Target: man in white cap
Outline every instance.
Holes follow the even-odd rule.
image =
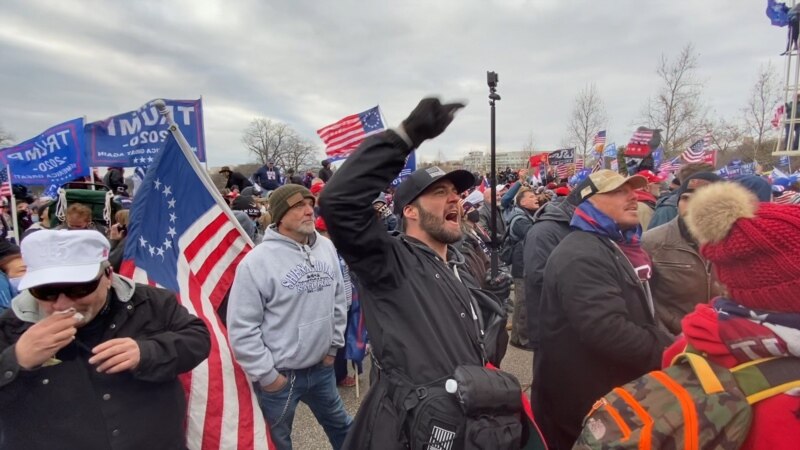
[[[166,290],[139,284],[114,273],[108,261],[109,243],[100,233],[87,230],[42,230],[27,237],[20,248],[28,271],[19,284],[21,293],[13,299],[11,309],[0,317],[0,432],[3,448],[26,449],[80,448],[85,449],[185,449],[184,427],[186,411],[186,397],[177,376],[194,368],[208,356],[210,345],[209,333],[204,323],[179,304],[174,294]]]

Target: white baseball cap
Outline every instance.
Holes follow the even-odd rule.
[[[41,230],[31,234],[22,241],[21,250],[23,260],[27,266],[27,271],[20,282],[19,291],[42,285],[58,283],[80,283],[94,280],[100,272],[102,263],[108,260],[110,245],[108,241],[100,232],[93,230]]]

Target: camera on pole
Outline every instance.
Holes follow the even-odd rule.
[[[491,139],[490,150],[490,179],[491,201],[490,222],[491,246],[492,250],[491,254],[490,269],[491,277],[494,278],[498,275],[499,257],[498,253],[500,249],[497,240],[497,202],[496,187],[497,183],[496,168],[496,142],[495,119],[495,102],[502,99],[496,91],[499,80],[497,72],[491,71],[487,71],[487,83],[489,87],[489,101],[491,116],[490,135]]]

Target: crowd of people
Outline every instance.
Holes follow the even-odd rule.
[[[571,184],[566,180],[507,168],[495,180],[462,169],[446,172],[434,166],[416,170],[395,188],[390,187],[413,150],[444,132],[462,105],[427,98],[399,126],[370,137],[334,172],[328,160],[302,174],[279,168],[272,159],[248,176],[224,166],[225,186],[219,190],[255,247],[240,261],[228,298],[220,310],[235,357],[251,381],[276,449],[290,449],[294,414],[300,401],[308,405],[334,449],[414,449],[621,448],[699,448],[792,449],[800,440],[800,266],[793,260],[800,245],[800,206],[772,201],[787,189],[773,189],[767,176],[722,179],[709,164],[687,164],[673,175],[644,170],[626,176],[602,168]],[[99,205],[40,198],[16,191],[17,221],[11,225],[7,202],[0,217],[6,234],[0,245],[0,393],[0,448],[184,448],[181,439],[186,403],[177,375],[191,370],[209,356],[210,342],[207,327],[178,303],[173,292],[134,283],[118,274],[127,237],[128,211],[135,190],[120,168],[110,168],[103,180],[109,191]],[[353,385],[345,360],[348,309],[359,302],[370,343],[370,388],[355,417],[348,415],[336,386]],[[533,380],[519,380],[502,370],[508,344],[533,353]],[[749,384],[737,374],[758,369],[758,387]],[[531,383],[529,415],[520,382]],[[718,411],[747,410],[748,421]],[[17,226],[21,244],[10,242],[8,230]],[[35,430],[44,419],[49,427],[45,435]]]

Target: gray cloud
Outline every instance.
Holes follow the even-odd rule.
[[[498,113],[498,146],[502,149],[519,149],[532,131],[540,148],[554,149],[562,140],[574,95],[586,84],[595,82],[608,108],[610,138],[622,142],[630,136],[645,100],[658,87],[654,72],[661,52],[671,56],[691,41],[701,55],[699,76],[706,82],[704,97],[716,112],[731,118],[742,108],[759,65],[771,59],[778,68],[786,31],[770,26],[762,2],[676,0],[667,2],[632,0],[598,1],[520,0],[410,1],[390,5],[384,2],[240,1],[89,1],[80,3],[33,0],[4,2],[0,9],[0,57],[5,65],[0,77],[0,125],[23,140],[58,122],[85,115],[91,121],[136,108],[152,98],[203,98],[209,165],[237,164],[251,160],[240,141],[241,132],[256,115],[288,122],[303,135],[317,142],[315,129],[379,103],[390,124],[399,123],[423,95],[437,94],[470,102],[445,135],[421,148],[422,158],[433,158],[439,150],[451,158],[489,145],[489,113],[484,71],[493,69],[500,74]]]

